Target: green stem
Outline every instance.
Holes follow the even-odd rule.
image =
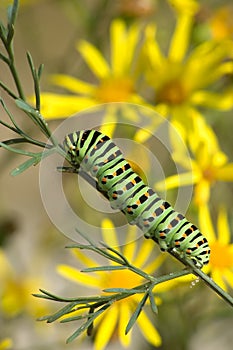
[[[17,99],[18,98],[15,93],[10,90],[4,83],[0,81],[0,87],[7,92],[7,94],[13,98],[13,99]]]
[[[12,46],[11,44],[7,49],[9,56],[10,60],[9,65],[10,70],[16,86],[19,96],[22,100],[26,101],[26,99],[22,88],[18,74],[14,63],[14,56]]]
[[[233,297],[230,295],[217,284],[214,282],[212,278],[207,275],[201,270],[198,268],[194,266],[188,261],[186,264],[189,265],[192,271],[192,273],[199,277],[213,290],[224,300],[231,306],[233,307]]]

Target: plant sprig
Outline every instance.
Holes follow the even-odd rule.
[[[233,298],[216,284],[212,279],[189,261],[185,260],[174,250],[169,250],[168,253],[177,259],[185,266],[184,270],[157,277],[151,276],[134,266],[120,253],[102,242],[102,248],[96,246],[92,241],[83,234],[81,234],[89,244],[77,244],[73,246],[79,249],[90,250],[117,264],[113,266],[106,265],[99,267],[94,267],[83,270],[83,273],[98,271],[110,271],[113,269],[118,269],[122,270],[127,269],[144,278],[145,283],[132,289],[118,288],[105,289],[102,295],[98,296],[70,298],[63,298],[52,294],[41,289],[41,294],[35,294],[36,297],[42,298],[68,304],[52,315],[46,316],[40,319],[49,322],[53,322],[64,317],[60,322],[69,322],[79,320],[84,321],[67,341],[71,341],[84,331],[90,334],[93,327],[93,322],[99,315],[107,310],[113,303],[131,296],[135,294],[142,294],[141,300],[137,306],[130,319],[126,328],[126,333],[130,331],[137,319],[147,300],[149,300],[152,311],[157,313],[157,307],[154,296],[154,289],[157,284],[191,273],[199,277],[224,300],[233,307]],[[29,157],[30,158],[12,171],[12,175],[18,175],[33,165],[37,164],[45,157],[47,157],[56,152],[69,161],[69,157],[53,136],[51,131],[40,111],[40,81],[43,68],[43,64],[36,68],[30,53],[27,53],[27,60],[31,74],[34,88],[35,102],[35,107],[31,106],[27,101],[24,92],[23,86],[16,67],[13,43],[15,30],[14,30],[18,7],[18,0],[14,0],[12,5],[8,11],[8,15],[7,26],[0,22],[0,39],[5,49],[5,53],[0,53],[0,59],[9,69],[15,85],[15,90],[8,87],[4,82],[0,81],[0,88],[13,99],[16,105],[35,125],[46,138],[46,142],[36,139],[29,135],[27,131],[22,129],[19,125],[2,98],[0,98],[0,103],[8,118],[8,122],[0,120],[1,125],[18,136],[8,140],[1,141],[0,146],[11,152]],[[58,170],[78,174],[84,178],[91,186],[98,189],[96,182],[92,177],[81,169],[65,168],[60,167]],[[18,148],[18,144],[26,144],[38,146],[41,150],[38,152],[33,152]],[[78,310],[87,312],[82,315],[71,315]],[[156,237],[152,239],[157,243]]]
[[[50,323],[62,318],[61,323],[76,321],[82,321],[81,325],[74,332],[67,340],[68,343],[73,340],[86,330],[89,336],[96,318],[110,307],[114,303],[132,296],[136,294],[142,294],[141,300],[136,307],[129,320],[125,330],[126,335],[130,331],[137,320],[148,298],[153,313],[157,313],[158,309],[155,300],[155,295],[153,291],[156,286],[161,283],[167,281],[190,274],[190,268],[157,277],[149,275],[132,264],[118,251],[101,241],[100,243],[102,247],[97,246],[89,237],[79,231],[77,231],[87,242],[89,244],[73,244],[66,247],[92,251],[104,257],[109,261],[113,261],[117,265],[97,266],[86,268],[80,271],[86,273],[100,271],[104,271],[121,270],[126,269],[144,278],[145,282],[142,284],[131,288],[109,288],[102,290],[103,294],[99,296],[87,296],[75,298],[65,298],[54,295],[44,290],[40,289],[41,294],[32,294],[37,297],[58,302],[64,302],[68,304],[66,305],[53,314],[39,318],[40,321],[46,321]],[[79,315],[69,316],[73,313],[86,309],[86,313]]]
[[[31,166],[37,164],[45,157],[51,154],[55,151],[62,154],[64,153],[48,127],[47,123],[40,112],[40,80],[43,68],[42,63],[36,70],[32,57],[28,51],[27,55],[27,59],[33,82],[35,98],[35,107],[31,106],[27,101],[24,93],[22,84],[15,64],[14,45],[14,30],[18,7],[18,0],[14,0],[12,5],[8,9],[8,15],[7,26],[0,22],[0,39],[5,49],[5,53],[0,53],[0,59],[9,69],[14,82],[15,83],[16,91],[14,91],[8,87],[5,83],[0,80],[0,86],[14,101],[19,109],[24,112],[24,114],[32,120],[46,138],[50,140],[50,143],[44,142],[36,139],[30,136],[27,131],[21,128],[5,103],[2,97],[0,99],[0,104],[11,122],[8,122],[0,119],[0,124],[21,137],[5,140],[0,143],[0,146],[12,152],[30,157],[30,159],[19,166],[18,169],[13,170],[12,175],[17,175]],[[35,153],[12,146],[17,144],[28,143],[44,149],[48,149],[48,151]],[[54,151],[50,150],[54,147]]]

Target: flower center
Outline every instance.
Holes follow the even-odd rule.
[[[211,251],[210,260],[210,264],[214,267],[221,269],[227,268],[231,268],[233,265],[233,255],[231,247],[227,245],[222,244],[219,242],[214,242],[214,243],[210,245]]]
[[[180,80],[172,80],[163,85],[157,96],[157,102],[160,103],[162,102],[165,103],[172,105],[182,104],[187,98],[187,92],[182,83]]]
[[[209,167],[203,170],[203,177],[209,182],[214,182],[216,178],[214,168]]]
[[[131,79],[127,78],[112,78],[114,79],[109,79],[102,81],[98,88],[96,92],[96,98],[102,102],[104,103],[113,102],[120,102],[129,100],[130,95],[133,93],[133,83]]]
[[[128,288],[130,289],[142,283],[142,278],[134,273],[130,271],[126,270],[120,270],[118,271],[110,271],[109,273],[105,273],[103,277],[103,288]]]

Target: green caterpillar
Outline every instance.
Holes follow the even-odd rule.
[[[109,137],[95,130],[84,130],[72,133],[66,136],[64,142],[65,151],[70,155],[72,165],[76,170],[80,167],[97,179],[98,189],[102,192],[106,194],[109,199],[112,208],[121,210],[125,215],[129,223],[137,225],[144,233],[146,238],[155,238],[159,245],[162,251],[170,250],[175,248],[179,255],[186,259],[190,259],[199,269],[209,262],[210,250],[207,239],[202,234],[199,229],[187,220],[184,216],[173,209],[170,204],[162,199],[149,187],[142,180],[133,170],[130,165],[123,157],[122,153],[118,147],[111,141]]]

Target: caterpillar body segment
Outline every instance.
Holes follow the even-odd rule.
[[[109,137],[95,130],[82,130],[67,135],[64,140],[64,147],[66,151],[70,156],[72,165],[75,169],[80,167],[97,179],[98,189],[106,194],[109,199],[112,208],[121,210],[125,215],[130,224],[136,224],[143,232],[146,238],[155,238],[159,245],[162,251],[173,249],[183,258],[191,260],[199,269],[209,262],[210,250],[207,240],[195,225],[189,222],[184,216],[173,209],[170,204],[159,197],[154,190],[145,184],[139,175],[134,172],[129,163],[125,160],[121,151]]]

